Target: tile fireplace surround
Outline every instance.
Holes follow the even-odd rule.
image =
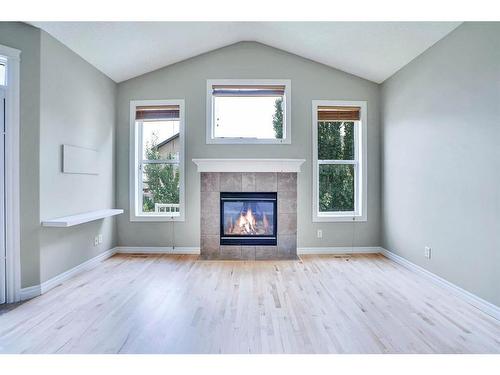
[[[293,259],[297,257],[297,173],[293,172],[280,173],[276,172],[201,172],[201,256],[205,259],[238,259],[242,260],[279,259]],[[277,234],[277,246],[242,246],[220,245],[220,192],[277,192],[278,229]]]
[[[202,259],[262,260],[271,259],[295,259],[297,255],[297,174],[305,160],[301,159],[192,159],[201,174],[201,205],[200,222],[201,226],[200,251]],[[220,245],[220,192],[277,192],[277,246],[272,246]]]

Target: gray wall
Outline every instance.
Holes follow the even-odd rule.
[[[20,209],[21,281],[22,287],[38,284],[40,279],[39,230],[40,226],[39,219],[39,129],[40,104],[40,30],[22,23],[8,22],[0,22],[0,44],[21,50],[20,74],[21,78],[20,89],[20,141],[21,145],[20,160]]]
[[[73,52],[43,31],[41,37],[41,101],[40,124],[40,220],[105,208],[112,208],[115,204],[115,167],[115,106],[116,84]],[[40,237],[40,266],[42,282],[63,272],[79,264],[116,245],[116,227],[114,217],[68,228],[41,228]],[[71,174],[61,173],[62,157],[62,144],[66,144],[99,150],[99,175]],[[94,248],[94,235],[103,234],[103,243]]]
[[[500,306],[500,132],[500,23],[465,23],[424,53],[383,84],[383,222],[383,246],[388,249],[481,297]],[[433,248],[432,259],[425,260],[424,248],[427,244]]]
[[[118,120],[117,135],[117,191],[118,207],[126,209],[126,214],[118,217],[118,243],[123,246],[171,246],[174,242],[172,234],[175,230],[175,246],[199,246],[200,232],[200,177],[191,158],[241,157],[240,151],[246,157],[307,158],[298,179],[298,243],[299,247],[322,246],[351,246],[353,237],[355,246],[378,246],[380,230],[379,127],[379,85],[277,49],[251,42],[243,42],[208,53],[127,81],[118,85],[117,113]],[[129,102],[133,99],[185,99],[186,107],[186,221],[174,223],[130,223],[129,215]],[[312,99],[364,100],[368,102],[368,221],[364,223],[312,223],[312,180],[311,103]],[[205,140],[206,113],[206,81],[210,78],[279,78],[292,80],[292,145],[206,145]],[[323,240],[316,238],[316,229],[323,229]]]
[[[115,147],[115,113],[116,84],[74,53],[47,34],[27,24],[10,22],[0,22],[0,43],[21,50],[20,145],[21,224],[21,284],[23,288],[38,284],[79,264],[116,244],[116,224],[113,218],[64,229],[42,228],[40,223],[43,219],[114,206],[115,202]],[[61,146],[65,143],[99,149],[101,172],[99,176],[65,175],[61,173]],[[94,235],[102,232],[105,242],[97,247],[93,246]]]

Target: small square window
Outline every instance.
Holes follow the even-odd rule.
[[[235,143],[240,144],[269,143],[273,144],[290,143],[290,81],[286,80],[207,80],[207,143]]]

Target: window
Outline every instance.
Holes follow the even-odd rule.
[[[366,221],[366,203],[367,197],[366,180],[366,102],[360,101],[351,102],[345,101],[312,101],[313,113],[313,221]]]
[[[146,100],[146,101],[131,101],[131,146],[130,217],[131,221],[155,221],[184,220],[184,100]]]
[[[258,143],[269,144],[291,144],[290,119],[290,96],[291,84],[289,80],[207,80],[207,144],[221,143],[254,144]]]
[[[0,56],[0,86],[5,86],[6,84],[6,66],[7,64],[6,59]]]

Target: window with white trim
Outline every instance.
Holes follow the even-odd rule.
[[[313,221],[366,221],[366,211],[367,184],[366,174],[366,101],[326,101],[322,100],[312,102],[313,116],[312,124],[313,128]]]
[[[6,79],[7,73],[7,68],[6,70],[7,64],[7,60],[1,56],[0,57],[0,86],[6,86],[6,81],[8,80]]]
[[[131,221],[155,221],[184,220],[184,100],[142,100],[140,101],[131,101],[130,111],[131,125],[131,147],[130,216]]]
[[[207,143],[266,144],[291,144],[290,119],[290,100],[291,84],[290,80],[231,80],[226,79],[222,80],[207,80]]]

